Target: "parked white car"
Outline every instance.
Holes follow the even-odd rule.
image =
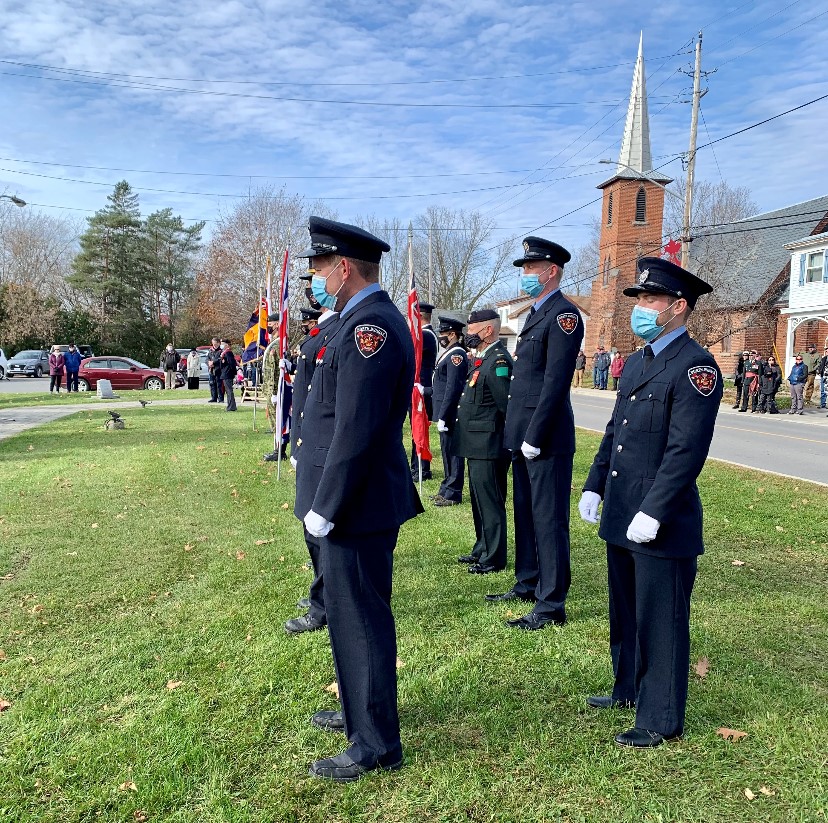
[[[0,348],[0,380],[6,379],[7,375],[8,361],[6,356],[2,348]]]

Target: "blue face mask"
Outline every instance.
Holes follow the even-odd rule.
[[[533,297],[538,297],[544,289],[545,285],[540,283],[539,279],[540,275],[545,273],[551,270],[551,266],[543,272],[531,274],[523,274],[520,279],[520,288],[530,296]]]
[[[673,306],[675,302],[660,312],[654,309],[648,309],[637,305],[633,307],[630,322],[633,333],[647,342],[650,342],[659,336],[668,324],[658,325],[657,321],[659,316]]]
[[[334,310],[336,306],[336,298],[344,282],[333,296],[326,291],[326,282],[336,269],[336,267],[325,277],[318,275],[313,275],[311,282],[311,290],[316,301],[323,307],[330,310]]]

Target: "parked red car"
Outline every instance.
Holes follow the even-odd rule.
[[[80,391],[96,391],[98,380],[105,379],[111,382],[113,389],[141,389],[160,390],[164,388],[164,372],[156,368],[151,368],[131,358],[110,356],[108,357],[94,357],[83,360],[80,366],[78,376],[78,386]]]

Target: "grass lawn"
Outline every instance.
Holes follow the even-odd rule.
[[[125,413],[126,431],[103,431],[104,411],[84,412],[0,443],[0,697],[12,705],[0,714],[0,821],[516,821],[821,821],[828,815],[828,489],[710,463],[701,480],[708,538],[693,603],[692,657],[709,659],[709,673],[691,677],[686,737],[643,753],[618,749],[611,738],[631,725],[632,713],[590,711],[583,699],[610,689],[604,548],[595,528],[579,521],[574,492],[572,528],[573,580],[567,626],[527,634],[505,628],[506,607],[487,607],[481,595],[509,587],[510,575],[471,576],[454,559],[472,546],[470,505],[430,511],[403,527],[396,559],[394,608],[398,620],[400,707],[406,768],[340,787],[307,776],[310,760],[341,751],[344,738],[312,729],[309,715],[336,702],[325,688],[334,679],[326,631],[289,638],[281,627],[310,583],[300,525],[292,516],[293,476],[288,465],[278,483],[274,465],[260,462],[270,438],[252,432],[249,410],[229,416],[212,408],[150,407]],[[574,484],[579,489],[597,445],[597,436],[580,432]],[[720,726],[747,733],[739,742],[716,736]]]
[[[104,403],[113,401],[98,400],[96,391],[70,393],[62,391],[58,394],[50,394],[47,390],[35,392],[6,392],[0,393],[0,410],[15,407],[66,405],[95,402]],[[131,390],[115,389],[113,393],[118,396],[118,401],[123,401],[143,399],[153,401],[157,400],[209,398],[209,390],[205,384],[204,388],[190,391],[185,388],[177,389],[171,391],[161,390]],[[240,400],[240,389],[238,393]]]

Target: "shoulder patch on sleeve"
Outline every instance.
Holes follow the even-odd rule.
[[[579,318],[578,314],[573,312],[565,312],[557,316],[557,322],[562,331],[569,335],[573,333],[577,327]]]
[[[459,367],[465,358],[464,359],[464,355],[456,354],[451,356],[451,362],[455,367]]]
[[[504,361],[504,365],[496,364],[495,373],[497,377],[509,377],[509,370],[508,366]]]
[[[360,353],[363,357],[368,358],[375,354],[381,349],[385,342],[388,335],[387,331],[378,326],[370,324],[356,325],[354,332],[356,345]]]
[[[688,378],[696,390],[703,396],[709,396],[714,390],[716,386],[718,377],[718,372],[714,367],[706,365],[701,365],[688,369]]]

